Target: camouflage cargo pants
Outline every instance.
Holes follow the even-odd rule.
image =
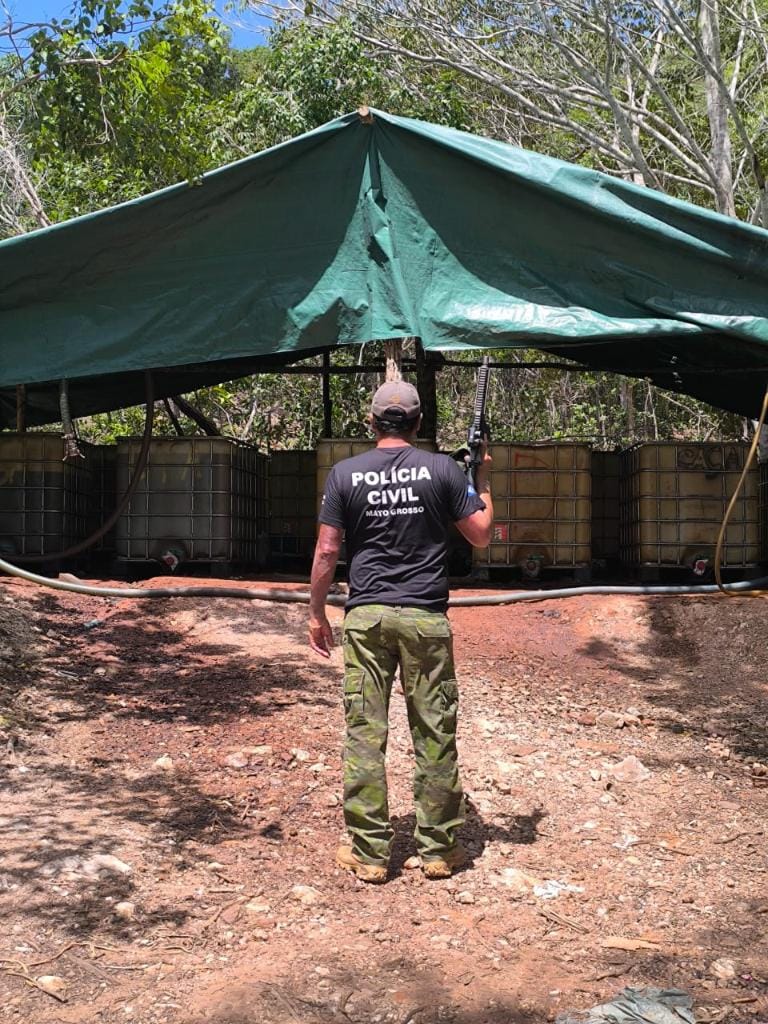
[[[456,831],[464,819],[464,804],[458,772],[456,741],[458,694],[453,658],[450,626],[446,615],[417,608],[370,605],[350,609],[344,622],[344,696],[346,727],[344,762],[344,817],[356,854],[367,863],[387,862],[394,836],[389,819],[385,762],[388,733],[388,710],[393,679],[399,666],[416,760],[414,791],[416,814],[415,838],[422,859],[436,858],[456,844]]]

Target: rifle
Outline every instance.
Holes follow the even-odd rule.
[[[490,439],[490,434],[485,415],[490,368],[488,356],[484,356],[481,365],[478,370],[473,418],[468,431],[467,444],[469,451],[469,456],[466,460],[466,472],[473,489],[476,485],[476,475],[477,467],[482,463],[482,442]]]

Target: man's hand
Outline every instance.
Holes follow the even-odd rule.
[[[492,458],[488,452],[488,440],[484,437],[481,444],[480,451],[480,461],[476,468],[475,474],[477,482],[484,483],[488,481],[492,463]]]
[[[309,640],[311,648],[314,652],[326,658],[330,658],[330,653],[334,645],[332,628],[327,618],[324,616],[311,616],[309,626]]]
[[[326,658],[330,658],[330,652],[333,647],[333,633],[325,613],[326,599],[333,580],[344,531],[339,528],[321,524],[319,530],[311,574],[311,595],[309,611],[309,640],[312,650]]]
[[[480,490],[479,484],[485,484],[488,480],[492,463],[492,458],[488,452],[489,443],[487,437],[483,437],[479,450],[479,460],[475,467],[475,473],[474,473],[476,489]],[[468,453],[464,458],[465,466],[469,467],[471,460],[471,455]]]

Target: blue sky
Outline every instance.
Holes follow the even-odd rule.
[[[223,21],[230,28],[234,47],[247,48],[262,44],[265,40],[264,20],[247,13],[236,14],[225,9],[225,0],[217,0],[216,6]],[[32,22],[64,17],[73,5],[71,0],[5,0],[5,5],[10,11],[14,20],[18,22]],[[4,20],[0,14],[0,23]]]

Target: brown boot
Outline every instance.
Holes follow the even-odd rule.
[[[451,876],[455,868],[462,866],[467,860],[467,854],[463,847],[457,843],[454,847],[437,857],[426,860],[422,859],[422,870],[426,878],[435,879],[447,878]]]
[[[386,882],[387,878],[387,866],[383,864],[370,864],[361,860],[350,846],[339,846],[336,855],[336,863],[341,867],[350,871],[363,881],[378,884]]]

